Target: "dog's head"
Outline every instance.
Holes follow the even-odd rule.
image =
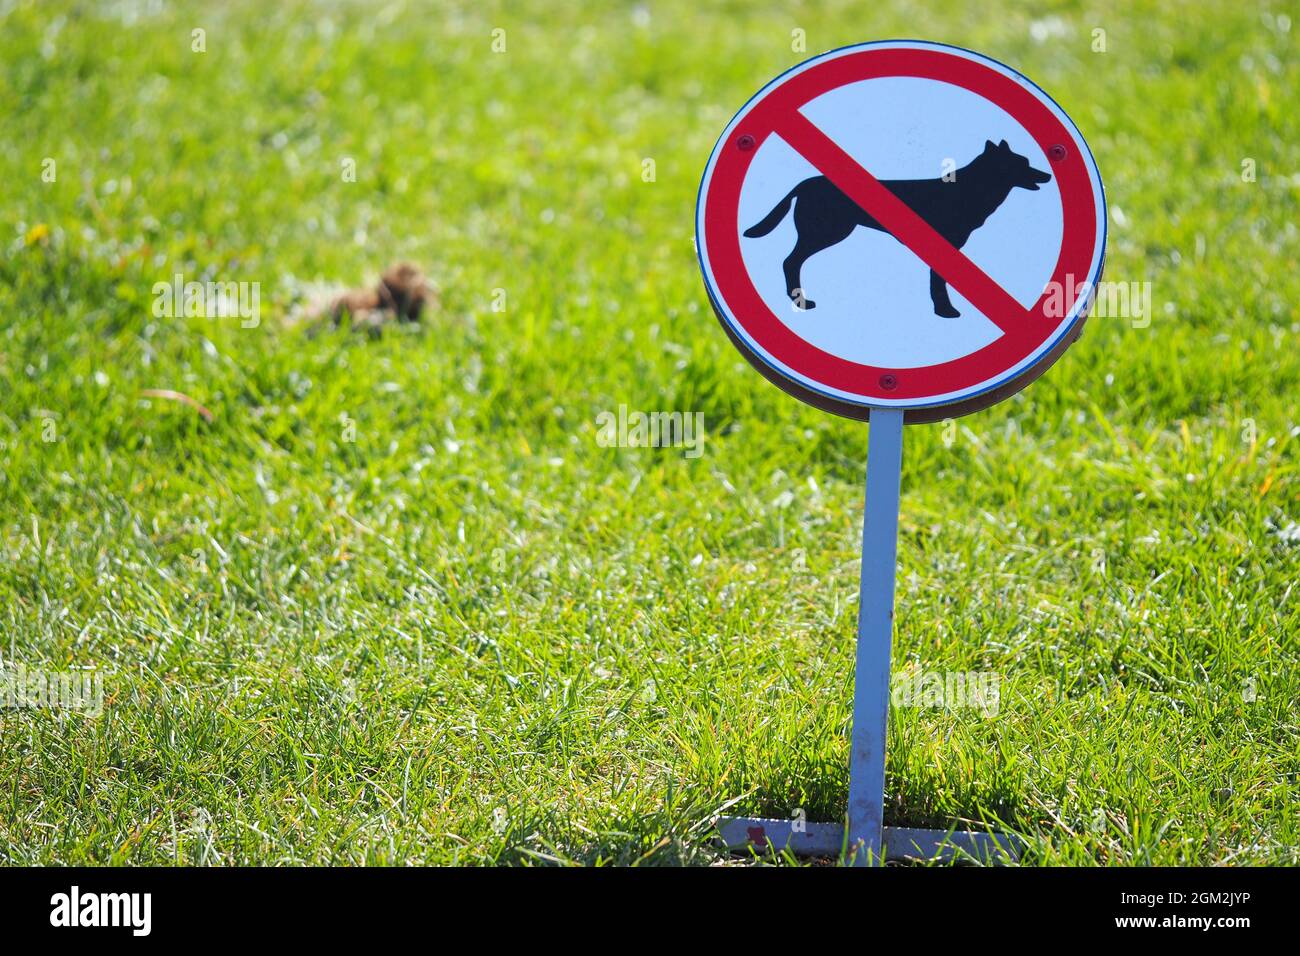
[[[983,164],[995,170],[1000,178],[1014,187],[1024,188],[1028,190],[1038,190],[1040,185],[1051,180],[1051,175],[1032,167],[1027,158],[1011,150],[1005,139],[996,145],[991,141],[987,141],[980,159]]]

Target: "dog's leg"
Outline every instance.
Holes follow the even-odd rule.
[[[936,272],[932,269],[930,273],[930,292],[935,314],[942,317],[949,318],[959,317],[960,313],[951,303],[946,281]]]
[[[815,303],[805,297],[801,281],[801,268],[810,257],[846,239],[858,224],[861,210],[822,176],[803,184],[796,200],[793,218],[798,237],[795,246],[783,264],[787,293],[799,311],[815,309]]]
[[[812,247],[801,238],[787,258],[782,262],[788,295],[798,310],[805,311],[815,308],[815,302],[806,298],[801,285],[800,277],[803,264],[813,253],[820,250]]]

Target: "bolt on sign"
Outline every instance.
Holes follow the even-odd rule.
[[[1058,104],[1031,80],[996,60],[961,48],[924,41],[881,41],[850,46],[814,57],[769,82],[745,104],[723,131],[706,164],[696,208],[696,246],[709,299],[730,340],[760,373],[790,394],[823,410],[870,422],[847,832],[841,825],[727,818],[718,827],[729,843],[769,845],[817,854],[846,852],[853,862],[879,862],[883,857],[1013,853],[1015,841],[1003,835],[883,827],[883,783],[903,424],[943,420],[983,409],[1024,388],[1053,364],[1080,334],[1103,264],[1107,222],[1101,178],[1082,134]]]

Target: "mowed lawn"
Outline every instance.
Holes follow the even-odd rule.
[[[767,383],[734,351],[709,310],[692,247],[695,189],[713,141],[737,108],[769,78],[811,54],[856,41],[915,36],[976,48],[1023,70],[1069,110],[1095,151],[1111,203],[1106,279],[1151,283],[1150,319],[1096,318],[1055,369],[1010,401],[955,423],[908,427],[905,440],[895,670],[907,674],[992,673],[1000,680],[999,708],[896,707],[890,716],[886,818],[893,825],[995,824],[1023,835],[1031,864],[1283,864],[1300,862],[1300,409],[1300,18],[1293,3],[943,4],[646,3],[645,4],[0,2],[0,457],[0,650],[7,668],[99,676],[104,713],[0,709],[0,861],[19,864],[576,863],[707,864],[724,860],[709,831],[720,809],[831,821],[845,813],[866,426],[808,409]],[[442,298],[419,326],[314,332],[298,313],[323,287],[361,284],[401,257],[425,267]],[[153,285],[183,277],[260,283],[261,319],[155,316]],[[597,415],[619,409],[702,413],[704,452],[600,446]]]

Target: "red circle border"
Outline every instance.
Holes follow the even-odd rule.
[[[879,47],[862,49],[818,62],[761,93],[729,127],[706,185],[703,235],[716,292],[737,324],[769,355],[817,384],[867,400],[880,399],[892,407],[911,400],[918,406],[930,399],[976,388],[1014,367],[1045,344],[1075,309],[1083,283],[1092,279],[1097,233],[1097,208],[1082,143],[1034,92],[1014,79],[978,61],[934,48]],[[1050,161],[1062,202],[1063,244],[1050,281],[1066,295],[1064,312],[1050,318],[1044,313],[1052,298],[1047,288],[1029,312],[1040,324],[1007,332],[974,353],[941,364],[916,368],[896,368],[855,363],[827,352],[799,337],[766,306],[745,269],[741,253],[738,213],[740,191],[752,161],[784,112],[792,112],[827,91],[861,80],[900,76],[930,79],[959,86],[992,101],[1019,123],[1049,158],[1053,146],[1070,144],[1065,158]],[[734,146],[746,134],[755,142],[747,150]],[[893,375],[894,388],[886,390],[879,383],[883,375]],[[970,396],[960,395],[936,403],[959,402]]]

